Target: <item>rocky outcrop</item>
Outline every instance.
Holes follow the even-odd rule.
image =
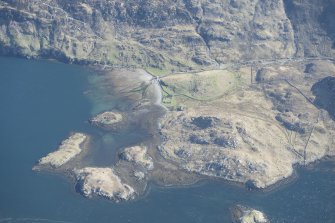
[[[106,129],[116,129],[118,124],[124,120],[124,119],[121,113],[108,111],[106,112],[104,112],[90,119],[90,123],[99,127]]]
[[[143,167],[148,170],[152,170],[154,168],[154,164],[152,159],[147,153],[147,149],[146,147],[138,146],[133,146],[135,147],[131,147],[124,149],[124,150],[120,155],[120,157],[121,159],[129,162],[133,162]]]
[[[253,187],[264,188],[290,175],[293,170],[291,162],[296,162],[294,155],[290,154],[279,140],[273,140],[280,131],[275,125],[267,126],[267,123],[260,120],[256,123],[252,118],[244,117],[227,113],[213,109],[213,111],[205,110],[194,110],[186,112],[172,112],[165,117],[162,123],[161,133],[163,138],[163,143],[160,149],[161,154],[168,160],[173,160],[186,170],[207,176],[212,176],[247,184],[247,187],[252,182]],[[196,120],[207,120],[207,123],[193,122]],[[272,147],[277,148],[275,153],[273,153]],[[283,134],[282,139],[286,138]]]
[[[42,158],[39,160],[37,165],[35,168],[46,166],[49,166],[53,168],[58,168],[62,166],[67,163],[83,151],[83,144],[88,138],[88,136],[82,133],[75,133],[72,135],[67,139],[62,142],[56,151],[50,153],[46,156]]]
[[[132,187],[127,184],[123,183],[119,176],[118,177],[112,168],[87,167],[79,170],[74,170],[74,173],[77,180],[77,184],[76,188],[86,197],[99,196],[116,201],[116,202],[121,201],[129,200],[135,198],[135,191]]]
[[[233,207],[231,211],[232,217],[233,222],[236,223],[270,223],[270,222],[266,216],[265,214],[260,211],[247,207],[240,205],[236,205],[238,206]]]
[[[54,0],[43,1],[39,0],[22,0],[18,1],[0,0],[0,50],[2,54],[9,54],[30,57],[47,57],[69,62],[109,64],[120,67],[146,67],[153,72],[184,70],[202,67],[211,67],[220,64],[246,60],[269,59],[291,57],[295,55],[306,56],[334,55],[333,49],[334,29],[332,22],[332,11],[334,4],[329,0],[301,2],[297,0],[291,1],[274,0],[266,1],[243,0],[239,1],[226,0],[222,1],[178,0],[123,1],[119,0],[108,1]]]

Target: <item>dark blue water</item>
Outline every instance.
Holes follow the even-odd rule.
[[[30,170],[35,162],[41,157],[56,148],[59,142],[68,136],[69,132],[74,131],[90,132],[92,130],[86,121],[91,115],[99,110],[89,98],[86,93],[90,88],[87,81],[95,75],[80,67],[45,61],[30,61],[12,58],[0,58],[0,222],[52,222],[103,223],[114,222],[118,223],[133,222],[153,223],[160,222],[165,223],[178,222],[182,223],[211,222],[215,223],[230,222],[229,208],[236,204],[244,204],[264,211],[275,222],[300,223],[335,222],[335,166],[333,162],[325,162],[316,166],[316,168],[298,170],[299,177],[291,183],[281,187],[270,193],[250,192],[238,187],[219,182],[204,183],[197,186],[186,188],[162,188],[155,186],[151,186],[148,195],[136,201],[122,204],[116,204],[100,199],[86,199],[74,192],[73,186],[67,179],[57,176],[36,173]],[[114,141],[113,136],[106,136],[104,140]],[[113,106],[119,102],[114,100]]]

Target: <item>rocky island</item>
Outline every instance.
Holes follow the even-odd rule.
[[[90,123],[97,126],[105,129],[110,130],[117,128],[117,125],[121,123],[120,122],[124,120],[124,118],[121,113],[108,111],[99,114],[91,119],[90,118]]]
[[[88,136],[82,133],[74,133],[68,138],[61,142],[61,143],[57,150],[48,154],[48,155],[40,159],[34,169],[39,169],[43,167],[50,167],[54,169],[55,169],[59,168],[67,163],[81,153],[83,149],[85,149],[87,142],[90,138]]]
[[[113,168],[92,168],[88,167],[86,168],[73,171],[76,176],[77,182],[77,187],[84,196],[89,197],[96,195],[104,197],[113,200],[117,202],[119,201],[133,199],[135,195],[134,189],[130,186],[126,184],[122,183],[121,179],[115,174]]]
[[[234,223],[270,223],[265,214],[257,210],[240,205],[236,205],[232,210],[232,218]]]

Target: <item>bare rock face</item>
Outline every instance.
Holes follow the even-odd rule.
[[[30,57],[47,57],[69,62],[110,64],[125,67],[135,66],[142,67],[149,67],[162,70],[185,70],[190,68],[207,67],[215,66],[219,63],[227,63],[246,60],[269,59],[292,57],[296,55],[301,56],[329,56],[334,55],[334,26],[331,22],[335,16],[331,13],[335,6],[333,2],[329,0],[316,1],[312,0],[304,2],[296,0],[272,0],[266,1],[244,0],[237,1],[229,0],[220,1],[180,0],[149,1],[139,0],[123,1],[119,0],[87,1],[75,0],[71,1],[61,0],[56,1],[24,0],[16,1],[0,0],[0,45],[1,53]]]
[[[231,209],[232,214],[232,218],[234,223],[270,223],[265,214],[260,211],[250,208],[240,205],[238,205]]]
[[[82,152],[82,144],[87,140],[88,136],[82,133],[75,133],[72,135],[67,139],[62,142],[57,150],[40,159],[37,166],[49,166],[53,168],[58,168],[65,164],[71,160],[76,156]]]
[[[73,170],[77,180],[77,187],[82,194],[87,197],[91,197],[95,195],[107,198],[113,200],[117,202],[122,201],[133,199],[135,196],[135,191],[132,187],[127,184],[123,183],[119,176],[117,176],[112,168],[85,167],[87,168],[77,170]]]
[[[120,155],[120,158],[127,161],[136,163],[137,164],[142,166],[146,169],[148,170],[152,170],[154,168],[154,164],[152,159],[147,153],[147,147],[135,146],[134,147],[130,147],[125,149]]]

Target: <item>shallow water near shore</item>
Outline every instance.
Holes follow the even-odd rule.
[[[115,95],[104,96],[104,90],[93,92],[92,83],[95,87],[99,81],[95,74],[75,65],[68,65],[47,61],[29,61],[21,59],[0,57],[0,161],[0,222],[74,222],[78,223],[137,222],[181,222],[185,223],[204,222],[231,222],[229,208],[237,204],[247,205],[265,212],[273,222],[306,222],[335,222],[335,163],[330,161],[320,163],[313,168],[298,168],[298,178],[270,192],[250,192],[242,188],[220,182],[206,182],[190,187],[162,188],[151,184],[147,195],[135,201],[117,204],[101,199],[86,199],[74,192],[74,185],[64,178],[59,176],[33,172],[31,168],[39,158],[54,150],[60,142],[72,131],[82,131],[100,137],[96,142],[100,147],[93,159],[88,159],[87,163],[98,163],[102,166],[109,165],[113,160],[116,149],[125,145],[148,139],[146,133],[130,129],[120,135],[110,133],[106,134],[91,127],[87,121],[92,115],[110,108],[127,109],[129,104]]]

